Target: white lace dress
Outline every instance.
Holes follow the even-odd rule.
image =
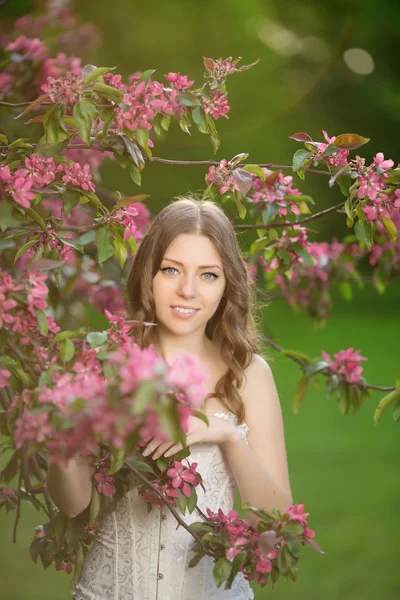
[[[133,487],[123,497],[114,513],[101,517],[95,539],[86,557],[81,577],[72,590],[74,600],[249,600],[254,598],[254,593],[242,573],[238,573],[230,590],[224,590],[224,583],[217,589],[213,576],[214,561],[211,557],[205,556],[196,567],[189,568],[188,563],[194,554],[190,550],[195,541],[189,532],[179,525],[167,507],[162,510],[155,506],[148,514],[146,502],[138,499],[137,490]],[[204,513],[208,506],[215,513],[220,507],[225,514],[232,510],[237,485],[225,454],[219,444],[199,443],[190,446],[190,462],[197,462],[207,492],[197,485],[198,505]],[[244,423],[238,426],[235,414],[218,411],[212,415],[232,421],[247,443],[248,426]],[[182,518],[188,523],[203,520],[195,509],[192,514],[186,513]]]

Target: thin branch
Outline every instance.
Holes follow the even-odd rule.
[[[13,543],[16,543],[16,539],[17,529],[20,517],[21,507],[21,498],[18,494],[17,501],[17,508],[16,517],[14,522],[13,533]],[[20,471],[18,486],[18,489],[21,488],[22,476],[22,472]]]
[[[24,355],[14,343],[11,339],[7,339],[7,344],[12,350],[20,360],[22,364],[20,365],[23,367],[28,371],[35,381],[36,378],[37,380],[37,375],[34,371],[26,362]]]
[[[370,389],[374,389],[379,391],[383,391],[387,392],[396,390],[400,388],[394,387],[381,386],[370,384],[364,383],[366,384],[360,382],[356,385],[365,389],[369,388]],[[280,346],[271,339],[262,336],[262,342],[270,346],[279,353],[282,353],[286,350],[281,346]],[[302,367],[304,366],[304,361],[300,358],[292,356],[287,357],[292,360],[298,364]],[[319,370],[318,374],[323,374],[321,375],[329,376],[329,374]]]
[[[249,224],[251,225],[233,225],[234,230],[254,230],[261,229],[265,230],[273,228],[282,227],[292,226],[296,224],[302,224],[308,222],[337,210],[344,206],[345,202],[344,200],[343,202],[297,221],[293,221],[282,223],[272,223],[265,225]]]
[[[202,547],[201,539],[190,527],[181,517],[175,508],[169,500],[152,484],[150,480],[139,471],[127,462],[125,464],[130,470],[153,490],[153,492],[163,500],[173,515],[182,527],[184,527],[197,541]]]
[[[42,484],[44,497],[48,512],[48,514],[51,524],[54,525],[54,512],[52,502],[48,492],[47,487],[46,479],[44,478],[36,457],[37,456],[32,456],[32,461],[35,474],[38,479]]]

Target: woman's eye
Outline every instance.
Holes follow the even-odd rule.
[[[205,279],[210,280],[215,280],[219,278],[219,276],[214,273],[210,272],[205,272],[207,273],[203,273],[203,275],[211,275],[211,277],[205,277]],[[171,271],[176,271],[178,270],[172,267],[160,268],[162,269],[160,270],[164,272]]]
[[[208,273],[204,273],[204,275],[211,275],[213,280],[219,279],[218,278],[219,276],[214,273],[210,272],[206,272]],[[208,279],[210,278],[205,278]]]
[[[161,271],[166,272],[164,271],[169,271],[171,270],[176,271],[176,269],[172,267],[169,267],[165,268],[161,268]]]

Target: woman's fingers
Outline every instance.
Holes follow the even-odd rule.
[[[153,453],[160,444],[160,441],[153,439],[144,449],[142,452],[143,457],[144,456],[147,456]]]
[[[161,457],[167,449],[171,447],[171,442],[164,442],[158,447],[152,458],[155,460]]]
[[[183,449],[183,445],[180,443],[176,445],[174,445],[166,452],[164,454],[165,457],[169,457],[175,454]]]

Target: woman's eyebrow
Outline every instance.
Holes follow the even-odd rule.
[[[198,267],[199,269],[210,268],[217,268],[221,270],[223,269],[218,265],[202,265]],[[169,261],[179,265],[184,267],[183,263],[167,257],[164,257],[163,260]]]

